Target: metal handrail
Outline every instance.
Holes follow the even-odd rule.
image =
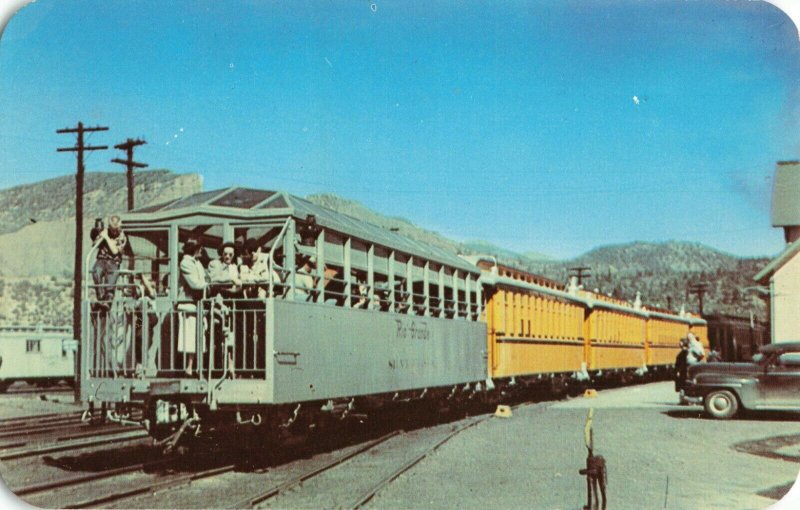
[[[268,264],[268,269],[270,277],[269,280],[269,288],[268,297],[274,297],[274,284],[272,276],[274,269],[273,270],[274,262],[274,253],[280,242],[285,235],[288,229],[289,223],[293,219],[289,218],[285,221],[281,230],[275,238],[273,242],[273,245],[269,253]]]

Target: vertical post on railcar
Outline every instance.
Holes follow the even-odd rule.
[[[343,246],[343,278],[345,283],[344,290],[344,305],[347,309],[351,307],[352,291],[352,278],[351,273],[352,269],[351,260],[351,238],[347,237]]]

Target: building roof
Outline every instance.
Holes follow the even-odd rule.
[[[770,277],[797,254],[800,253],[800,238],[794,242],[786,246],[784,250],[755,276],[754,280],[763,284],[768,282]]]
[[[290,216],[303,220],[309,215],[314,215],[319,226],[339,232],[409,254],[479,274],[479,269],[454,253],[439,247],[422,242],[373,224],[313,203],[307,200],[282,191],[271,191],[240,187],[229,188],[197,193],[183,198],[137,209],[125,215],[125,222],[130,223],[145,222],[151,224],[155,221],[168,223],[170,219],[202,214],[219,215],[223,217],[247,220],[279,216]]]

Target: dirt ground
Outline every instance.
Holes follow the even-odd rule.
[[[758,415],[721,422],[703,418],[699,406],[677,406],[671,382],[601,391],[596,398],[577,398],[553,404],[540,404],[519,408],[510,419],[495,418],[457,436],[446,446],[381,492],[371,503],[372,508],[490,508],[580,509],[586,500],[585,480],[577,471],[584,466],[586,454],[583,431],[589,407],[594,408],[594,429],[595,453],[606,457],[608,473],[608,509],[764,509],[777,501],[757,493],[771,490],[774,497],[782,495],[797,477],[800,464],[800,421],[796,415]]]

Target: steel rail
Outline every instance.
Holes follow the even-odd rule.
[[[18,496],[28,495],[61,488],[101,479],[108,478],[119,475],[142,470],[167,464],[176,460],[170,458],[152,462],[144,463],[101,471],[95,473],[49,482],[34,484],[14,489],[12,488],[12,492]]]
[[[13,388],[8,389],[5,393],[0,395],[9,395],[11,396],[25,394],[36,394],[55,393],[59,393],[72,392],[74,388],[68,387],[64,387],[52,386],[54,387],[42,388]]]
[[[49,425],[45,427],[22,427],[4,431],[0,429],[0,439],[8,438],[21,435],[30,436],[58,432],[64,429],[73,428],[78,428],[84,426],[79,420],[74,422],[67,422],[54,425]]]
[[[84,411],[74,411],[76,412],[56,413],[50,413],[35,415],[28,415],[17,417],[0,418],[0,426],[5,426],[14,422],[27,422],[37,420],[45,421],[64,418],[72,416],[81,416]]]
[[[134,431],[122,426],[115,426],[109,427],[98,428],[88,432],[83,432],[76,434],[60,436],[51,439],[47,438],[40,438],[30,441],[25,440],[16,442],[0,444],[0,451],[22,447],[35,442],[40,443],[40,445],[52,444],[90,437],[98,437]],[[38,441],[41,439],[49,439],[46,441]]]
[[[193,481],[226,473],[232,471],[236,468],[237,464],[231,464],[225,466],[214,468],[200,472],[182,475],[170,479],[158,481],[131,489],[118,492],[71,504],[64,505],[63,508],[88,508],[131,497],[150,492],[154,492],[175,487],[180,485],[189,484]]]
[[[71,444],[62,444],[35,448],[3,454],[0,454],[0,461],[5,461],[51,453],[64,451],[81,449],[106,444],[118,442],[127,442],[149,437],[146,432],[131,431],[130,435],[119,437],[108,438],[100,440],[87,441]]]
[[[232,509],[251,508],[299,484],[332,468],[342,464],[354,457],[374,448],[394,437],[404,432],[397,430],[383,436],[367,443],[359,447],[353,451],[343,456],[332,460],[320,466],[272,487],[255,495],[239,501],[233,505],[226,507]]]
[[[41,422],[37,423],[29,422],[17,423],[10,425],[0,426],[0,433],[4,433],[20,431],[28,431],[37,430],[43,428],[54,428],[62,426],[73,426],[81,423],[80,417],[71,418],[62,420],[51,420],[47,422]]]
[[[381,490],[387,486],[393,481],[416,465],[451,439],[463,431],[489,419],[494,415],[490,414],[470,422],[452,431],[435,444],[411,459],[394,472],[380,481],[367,491],[353,504],[346,508],[358,509],[368,502]]]

